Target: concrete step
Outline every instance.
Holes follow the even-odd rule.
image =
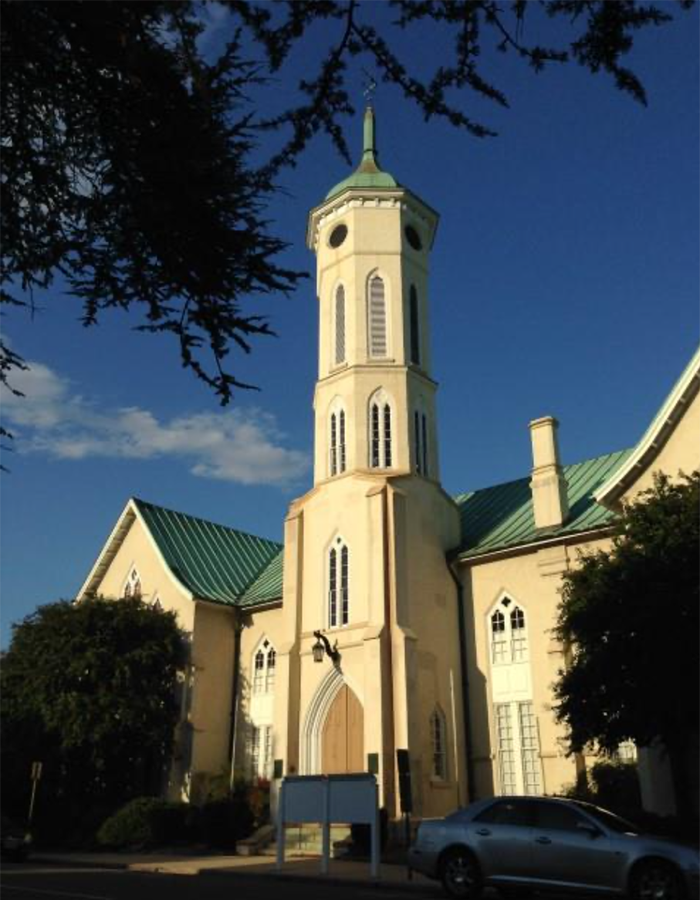
[[[320,825],[314,824],[304,824],[302,825],[287,825],[285,831],[285,856],[322,856],[322,830]],[[334,844],[344,842],[350,835],[350,826],[333,824],[330,829],[331,857],[334,857]],[[262,850],[262,856],[276,856],[277,849],[276,841]]]

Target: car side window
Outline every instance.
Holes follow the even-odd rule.
[[[577,831],[579,824],[590,824],[587,820],[577,812],[569,807],[562,804],[550,803],[536,803],[537,827],[542,829],[566,831]]]
[[[532,804],[528,801],[500,800],[485,809],[474,818],[475,822],[486,824],[501,825],[511,825],[525,827],[531,826],[534,821],[532,810]]]

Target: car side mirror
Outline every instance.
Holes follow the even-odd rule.
[[[598,827],[591,823],[578,822],[577,826],[577,830],[582,832],[588,834],[591,839],[599,837],[602,833]]]

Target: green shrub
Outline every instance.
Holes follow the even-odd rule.
[[[117,849],[129,847],[151,847],[186,840],[192,836],[194,824],[192,811],[187,803],[171,803],[154,797],[143,797],[132,800],[104,822],[97,833],[97,840],[100,845]]]
[[[591,766],[589,770],[581,775],[576,785],[568,787],[561,792],[563,796],[596,804],[634,822],[638,821],[642,813],[641,795],[637,767],[635,763],[616,760],[600,760]]]

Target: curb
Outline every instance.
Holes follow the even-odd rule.
[[[287,872],[274,870],[265,872],[255,871],[250,871],[244,868],[238,869],[231,868],[225,869],[204,868],[199,870],[198,875],[208,877],[225,877],[239,875],[263,879],[282,881],[292,881],[309,884],[316,884],[320,883],[331,886],[348,886],[372,888],[383,890],[404,890],[412,892],[433,892],[441,890],[439,882],[429,883],[415,883],[383,879],[373,880],[369,877],[364,879],[353,876],[346,877],[331,875]]]
[[[98,860],[90,861],[83,859],[73,860],[69,860],[62,857],[56,857],[49,855],[30,853],[27,861],[48,865],[53,865],[57,866],[94,869],[93,868],[116,870],[128,870],[129,864],[125,862],[107,861]]]
[[[344,877],[332,874],[326,875],[273,870],[259,871],[245,867],[235,867],[221,868],[193,865],[189,867],[171,868],[172,862],[134,863],[98,860],[90,861],[84,859],[72,860],[39,854],[30,856],[31,861],[41,864],[90,869],[99,869],[117,871],[126,871],[143,874],[162,874],[216,878],[227,878],[239,876],[279,881],[291,881],[308,884],[316,884],[320,883],[331,886],[348,886],[370,888],[381,890],[404,890],[412,893],[433,892],[439,889],[439,883],[416,883],[383,879],[375,880],[353,876]]]

